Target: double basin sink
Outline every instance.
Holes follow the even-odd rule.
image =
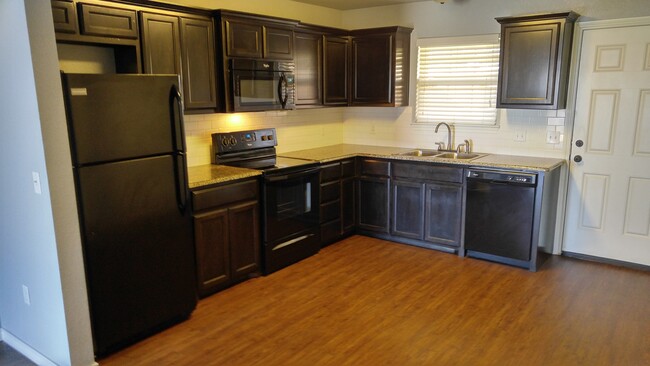
[[[442,152],[438,150],[416,149],[409,151],[405,152],[396,154],[395,155],[403,156],[424,157],[429,157],[439,159],[464,160],[467,161],[479,158],[484,156],[487,154],[469,153],[447,152]]]

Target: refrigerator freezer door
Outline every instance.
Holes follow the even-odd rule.
[[[96,354],[103,355],[151,332],[153,328],[189,315],[196,305],[194,258],[191,218],[185,208],[180,210],[178,199],[178,181],[175,177],[175,159],[183,159],[169,155],[77,168],[79,198],[82,202],[82,232],[84,237],[87,277]]]
[[[69,124],[74,163],[76,166],[163,154],[182,149],[180,135],[174,132],[178,128],[178,104],[175,98],[178,88],[178,75],[108,75],[86,74],[64,74],[64,78],[68,104]]]

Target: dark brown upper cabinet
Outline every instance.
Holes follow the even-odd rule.
[[[572,37],[574,24],[579,15],[573,12],[558,13],[511,17],[496,18],[501,25],[501,45],[497,101],[497,108],[532,109],[563,109],[566,105],[569,67],[570,63]]]
[[[181,74],[181,69],[180,22],[178,17],[174,16],[145,12],[140,12],[142,36],[142,47],[144,72],[148,74]]]
[[[412,28],[398,27],[385,27],[352,31],[351,46],[351,61],[352,75],[350,91],[350,106],[408,106],[410,38]]]
[[[296,79],[295,84],[296,89],[295,102],[297,106],[317,106],[322,105],[323,101],[322,94],[322,67],[323,37],[321,33],[315,32],[314,33],[304,30],[296,30],[294,43],[295,47]]]
[[[329,106],[345,106],[349,104],[349,71],[350,49],[350,39],[346,36],[333,36],[327,35],[324,37],[323,56],[323,77],[324,91],[323,89],[324,99],[323,104]]]
[[[78,34],[78,26],[76,8],[72,1],[52,0],[51,2],[54,24],[55,31],[65,33]]]
[[[140,12],[144,72],[151,74],[180,74],[183,86],[184,106],[186,111],[195,111],[203,109],[214,111],[217,105],[214,51],[214,26],[211,18],[188,14]]]
[[[238,12],[220,10],[216,12],[221,25],[221,40],[225,57],[231,58],[235,57],[277,60],[294,60],[294,42],[293,28],[297,25],[297,21]]]
[[[120,8],[108,6],[80,3],[79,6],[79,12],[81,16],[80,22],[81,34],[97,36],[116,37],[131,39],[138,39],[138,32],[136,10],[132,9]]]
[[[184,93],[184,101],[186,110],[211,109],[213,112],[217,105],[216,82],[217,84],[215,56],[214,25],[211,18],[181,17],[181,43],[182,69]]]

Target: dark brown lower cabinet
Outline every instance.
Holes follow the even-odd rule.
[[[354,218],[354,189],[355,159],[348,159],[325,164],[321,166],[320,187],[320,211],[321,233],[321,245],[325,246],[343,238],[354,232],[355,225]]]
[[[260,250],[258,184],[257,179],[195,191],[193,191],[195,240],[198,288],[199,295],[203,297],[242,281],[252,276],[257,276],[260,272]]]
[[[460,246],[461,234],[463,198],[463,193],[462,184],[454,183],[427,183],[425,186],[425,232],[424,240],[430,242],[458,247]]]
[[[392,182],[392,215],[393,217],[391,230],[391,234],[395,235],[419,240],[423,240],[424,236],[424,225],[425,185],[424,183],[404,181],[394,179]]]
[[[359,164],[359,176],[357,180],[357,228],[359,233],[419,246],[451,252],[458,252],[461,244],[463,209],[463,168],[429,163],[384,160],[361,158]]]
[[[358,218],[357,225],[360,230],[365,230],[389,234],[389,199],[390,179],[382,177],[362,177],[358,178]]]

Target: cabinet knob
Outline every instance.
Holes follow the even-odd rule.
[[[581,155],[577,155],[575,156],[574,156],[573,160],[575,161],[573,162],[579,163],[583,161],[581,160],[583,160]]]
[[[582,147],[584,144],[585,143],[581,140],[577,140],[575,143],[576,146],[578,147]]]

